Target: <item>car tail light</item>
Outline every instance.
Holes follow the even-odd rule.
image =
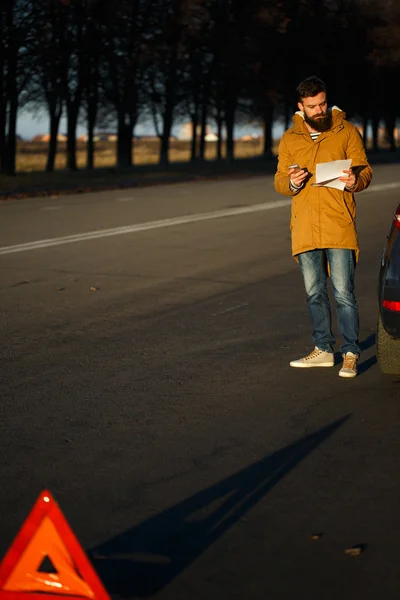
[[[383,300],[383,308],[385,308],[388,310],[393,311],[400,312],[400,302],[398,301],[393,301]]]
[[[394,216],[394,223],[396,227],[396,228],[400,229],[400,206],[399,206]]]

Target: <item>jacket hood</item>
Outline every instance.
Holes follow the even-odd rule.
[[[332,129],[339,125],[341,125],[346,116],[345,112],[341,110],[338,106],[335,105],[327,109],[332,113],[333,120],[332,118]],[[294,115],[292,119],[294,123],[294,129],[303,129],[304,119],[304,115],[303,111],[298,110]]]

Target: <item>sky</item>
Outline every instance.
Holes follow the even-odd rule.
[[[36,111],[35,114],[21,111],[17,120],[17,133],[24,139],[30,140],[36,135],[49,133],[49,121],[45,112]],[[255,133],[259,135],[263,133],[257,126],[238,126],[234,129],[237,135],[245,135]],[[136,135],[147,135],[155,133],[152,125],[141,124],[136,127],[135,132]],[[280,137],[283,132],[283,127],[278,124],[274,126],[273,133],[274,137]],[[78,124],[77,131],[78,137],[87,133],[86,127]],[[62,118],[60,124],[59,133],[66,133],[66,119]],[[180,125],[176,125],[172,132],[174,136],[179,134]],[[210,128],[214,131],[216,127],[212,126]]]

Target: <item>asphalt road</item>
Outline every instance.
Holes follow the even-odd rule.
[[[400,175],[397,165],[375,167],[372,187],[357,196],[361,252],[357,275],[357,295],[360,306],[362,353],[359,378],[347,381],[338,377],[339,364],[332,369],[306,370],[290,369],[288,361],[311,350],[310,331],[300,270],[290,255],[288,200],[275,194],[270,176],[251,179],[185,184],[52,198],[8,201],[0,204],[1,341],[0,464],[0,553],[2,557],[40,492],[46,487],[52,492],[112,597],[187,600],[238,598],[249,600],[312,599],[398,599],[400,592],[399,510],[400,506],[400,379],[380,375],[375,356],[376,290],[381,251],[400,195]],[[360,556],[349,556],[344,550],[357,545],[362,549]]]

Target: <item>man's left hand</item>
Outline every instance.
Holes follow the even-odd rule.
[[[347,170],[343,170],[344,175],[343,176],[339,178],[339,180],[345,183],[346,187],[347,190],[351,190],[355,187],[356,181],[356,176],[352,170],[353,169],[349,169]]]

